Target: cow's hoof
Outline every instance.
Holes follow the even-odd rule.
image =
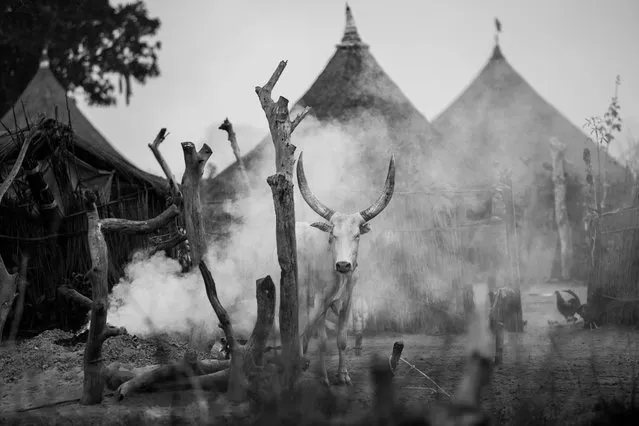
[[[339,372],[337,375],[337,384],[342,386],[345,385],[349,386],[353,384],[350,377],[347,371],[343,371],[345,372]]]

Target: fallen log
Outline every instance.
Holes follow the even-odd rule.
[[[196,378],[200,382],[207,384],[206,390],[212,386],[219,390],[220,375],[203,379],[197,377],[202,376],[209,376],[229,368],[231,362],[226,360],[204,361],[198,361],[194,352],[188,351],[180,362],[158,366],[136,375],[133,371],[112,368],[106,370],[105,375],[110,388],[116,388],[114,395],[117,400],[121,400],[128,395],[143,390],[155,390],[162,385],[166,388],[172,386],[184,386],[184,379]]]

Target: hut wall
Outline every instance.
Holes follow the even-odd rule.
[[[86,235],[87,229],[87,221],[85,211],[77,209],[81,204],[77,199],[74,206],[76,212],[67,215],[63,220],[59,232],[50,235],[38,220],[30,220],[28,215],[19,210],[3,208],[0,217],[0,251],[8,268],[13,267],[13,259],[19,259],[21,251],[27,250],[30,257],[27,275],[30,284],[27,288],[25,308],[21,325],[21,335],[36,333],[44,329],[58,327],[66,329],[80,327],[86,320],[86,312],[57,297],[57,287],[71,280],[72,274],[77,273],[83,274],[90,269],[90,257]],[[119,217],[134,220],[142,220],[159,214],[165,209],[164,198],[153,191],[139,191],[99,206],[100,217]],[[110,289],[119,280],[123,273],[123,266],[130,261],[133,252],[147,245],[148,236],[125,236],[117,234],[106,236],[109,252],[109,283]],[[76,289],[91,298],[89,286]],[[113,213],[117,207],[118,215]]]
[[[608,213],[601,216],[595,224],[598,237],[595,249],[594,260],[588,282],[588,304],[600,322],[606,322],[629,325],[639,325],[639,206],[630,208]]]

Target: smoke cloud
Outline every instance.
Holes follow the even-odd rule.
[[[481,274],[474,262],[467,262],[468,252],[460,252],[460,246],[489,254],[501,253],[494,258],[492,274],[497,270],[498,285],[510,285],[505,252],[505,224],[498,228],[454,230],[451,219],[458,196],[452,190],[468,185],[463,160],[434,140],[432,147],[415,146],[415,132],[420,131],[421,117],[404,117],[391,125],[375,114],[361,112],[346,122],[319,121],[309,115],[294,132],[292,141],[304,155],[304,166],[310,188],[322,202],[335,210],[350,213],[364,209],[374,202],[382,190],[391,154],[395,155],[397,173],[395,194],[388,208],[371,222],[372,231],[361,238],[358,263],[359,279],[354,294],[367,300],[370,313],[417,311],[429,302],[451,298],[451,281],[458,278],[464,283],[485,282],[486,276]],[[244,337],[250,336],[256,317],[255,280],[270,274],[276,284],[277,310],[279,306],[279,268],[276,251],[275,218],[272,195],[265,179],[275,171],[274,148],[269,147],[265,159],[258,163],[262,169],[251,171],[260,177],[259,184],[246,199],[226,203],[217,207],[242,218],[242,224],[233,225],[230,241],[222,247],[210,240],[206,261],[216,281],[220,300],[231,316],[235,330]],[[217,319],[207,299],[199,269],[181,275],[178,262],[157,254],[151,258],[137,257],[126,268],[126,275],[113,290],[108,322],[140,335],[151,333],[154,329],[187,334],[196,326],[212,337],[221,335]],[[554,253],[555,242],[537,236],[537,230],[530,228],[527,235],[520,235],[522,258],[528,258],[529,270],[549,270],[549,253]],[[296,220],[311,222],[321,220],[304,202],[295,183]],[[483,205],[485,196],[469,193],[463,197],[464,203],[471,208]],[[293,118],[301,110],[297,108],[290,113]]]

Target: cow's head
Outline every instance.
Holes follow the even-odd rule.
[[[303,198],[309,207],[328,222],[315,222],[310,225],[314,227],[328,233],[335,271],[344,274],[352,273],[357,266],[357,259],[360,236],[370,231],[369,221],[382,212],[389,203],[393,195],[395,180],[395,172],[394,157],[391,158],[383,192],[371,206],[357,213],[348,214],[337,212],[329,208],[319,201],[310,190],[304,172],[302,154],[300,154],[297,166],[297,173],[299,188]]]

